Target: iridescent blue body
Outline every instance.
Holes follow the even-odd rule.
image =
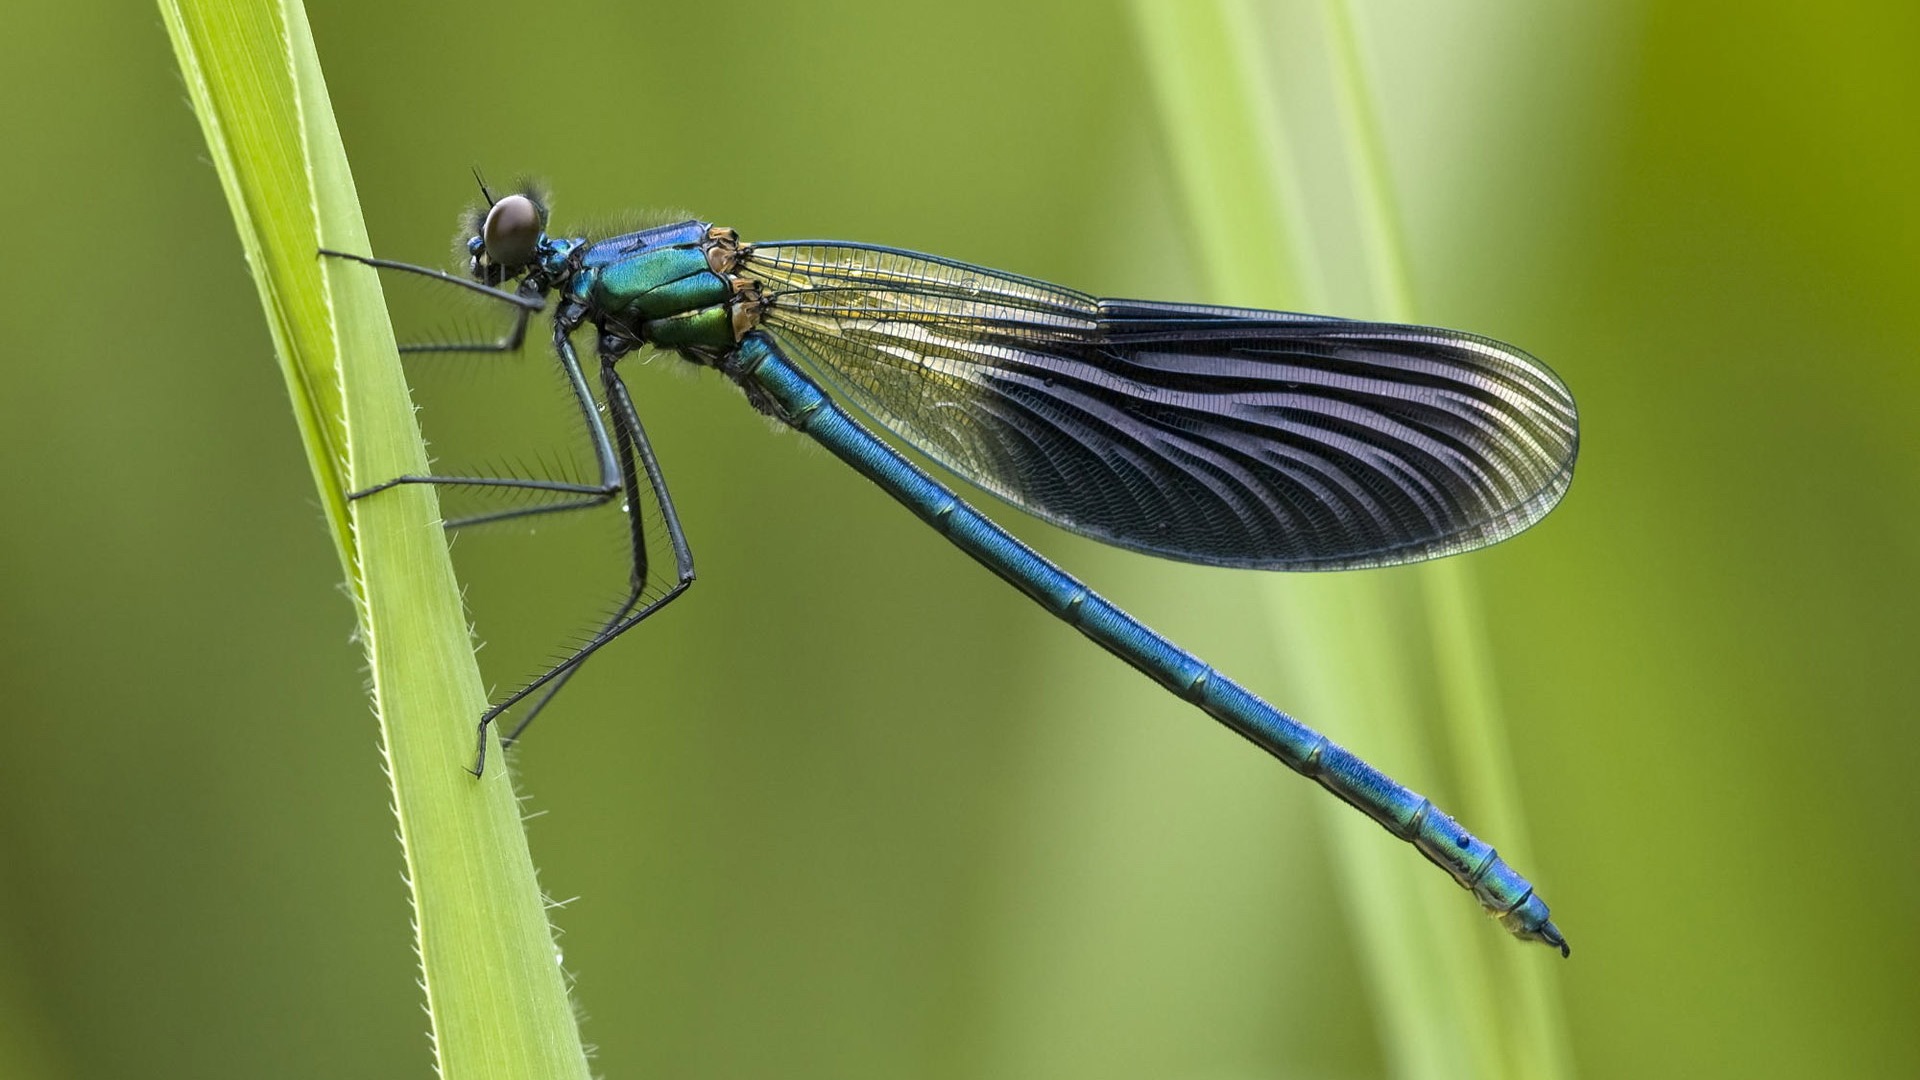
[[[1532,885],[1446,813],[1132,618],[1002,529],[868,430],[825,387],[942,465],[1027,512],[1112,544],[1193,563],[1278,569],[1341,569],[1412,561],[1490,544],[1539,520],[1567,488],[1578,446],[1573,400],[1543,365],[1508,345],[1457,332],[1244,309],[1102,300],[1015,275],[891,249],[826,241],[743,245],[730,230],[691,220],[596,241],[547,237],[544,208],[525,195],[495,202],[470,241],[472,287],[520,305],[522,321],[554,296],[554,348],[586,412],[602,461],[602,485],[533,484],[488,478],[406,477],[392,481],[532,487],[578,498],[560,509],[625,493],[634,524],[634,588],[623,611],[574,656],[489,711],[484,723],[543,684],[558,688],[585,657],[681,592],[692,579],[692,558],[616,362],[638,347],[663,347],[727,375],[758,409],[815,439],[965,552],[1092,640],[1381,824],[1449,873],[1514,935],[1568,950]],[[605,435],[570,340],[576,329],[594,327],[612,439]],[[642,532],[647,516],[666,526],[678,580],[662,577]],[[519,225],[494,225],[514,198]]]
[[[1474,836],[1427,800],[1250,692],[1115,606],[999,527],[865,429],[774,348],[766,335],[752,332],[722,366],[731,377],[766,394],[785,419],[880,486],[957,546],[1086,636],[1351,805],[1414,846],[1466,888],[1515,935],[1566,949],[1566,943],[1530,883],[1499,858],[1492,846]]]

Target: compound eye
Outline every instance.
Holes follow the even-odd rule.
[[[543,227],[542,214],[533,200],[524,195],[514,194],[502,198],[491,207],[485,219],[481,234],[487,256],[494,265],[504,268],[515,268],[526,265],[533,260]]]

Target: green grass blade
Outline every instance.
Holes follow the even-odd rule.
[[[1316,269],[1290,150],[1259,48],[1265,37],[1254,14],[1237,4],[1169,4],[1139,0],[1135,8],[1159,103],[1207,279],[1215,300],[1272,307],[1323,308],[1326,302]],[[1406,713],[1407,675],[1382,646],[1377,631],[1389,618],[1381,585],[1351,576],[1338,597],[1316,580],[1269,579],[1261,584],[1273,596],[1268,611],[1283,644],[1274,657],[1296,714],[1378,763],[1394,732],[1393,715]],[[1460,1056],[1442,1024],[1432,1023],[1420,1003],[1443,989],[1444,959],[1435,957],[1414,896],[1405,891],[1396,863],[1426,864],[1348,808],[1328,800],[1322,810],[1335,872],[1361,942],[1387,1053],[1400,1075],[1461,1075],[1443,1064]],[[1388,771],[1404,773],[1411,755],[1399,752]],[[1251,222],[1273,232],[1252,232]]]
[[[1531,852],[1471,562],[1450,558],[1418,567],[1444,729],[1465,798],[1456,813],[1469,816],[1487,836],[1496,836],[1510,863],[1531,866]],[[1349,0],[1323,0],[1350,165],[1356,180],[1358,213],[1366,252],[1365,260],[1382,318],[1406,322],[1417,321],[1406,247],[1386,162],[1385,141]],[[1514,1075],[1552,1080],[1571,1075],[1571,1049],[1567,1042],[1564,1012],[1550,969],[1519,950],[1488,949],[1488,974],[1505,990],[1499,995],[1507,1022],[1500,1027],[1503,1054]]]
[[[1249,296],[1310,307],[1323,303],[1325,287],[1312,256],[1304,203],[1284,122],[1261,75],[1261,59],[1247,54],[1260,43],[1240,36],[1245,16],[1233,4],[1134,1],[1135,21],[1153,79],[1152,89],[1168,135],[1177,180],[1189,209],[1187,219],[1204,274],[1226,302],[1255,302]]]
[[[1219,302],[1410,317],[1405,258],[1352,35],[1339,10],[1330,27],[1317,25],[1305,8],[1275,14],[1243,0],[1179,5],[1137,0],[1134,10],[1204,271]],[[1471,618],[1471,589],[1458,566],[1440,566],[1357,575],[1269,579],[1271,620],[1281,644],[1274,661],[1297,714],[1455,811],[1471,827],[1516,854],[1517,799],[1499,730],[1485,647]],[[1335,871],[1357,931],[1386,1054],[1396,1075],[1428,1077],[1553,1076],[1565,1065],[1564,1042],[1542,986],[1545,951],[1518,944],[1480,918],[1470,899],[1372,823],[1329,800],[1326,812]],[[1310,186],[1297,166],[1311,154],[1317,168],[1343,156],[1355,203],[1310,214],[1301,194]],[[1461,787],[1490,795],[1471,806],[1450,806],[1439,757],[1428,748],[1426,729],[1436,712],[1446,718],[1447,757],[1463,762]],[[1312,241],[1316,223],[1328,234],[1361,236],[1365,274],[1328,277],[1334,261]],[[1335,130],[1345,145],[1307,145],[1288,130],[1288,112],[1338,102],[1339,116],[1312,115],[1302,130]],[[1282,72],[1275,21],[1283,18],[1291,35],[1315,34],[1321,54]],[[1373,296],[1331,293],[1328,280],[1364,280]],[[1431,677],[1421,651],[1436,651]]]
[[[433,493],[417,485],[348,505],[343,492],[395,475],[425,471],[426,459],[377,282],[365,268],[321,262],[316,248],[367,251],[368,241],[304,12],[296,0],[210,0],[200,3],[162,0],[160,7],[260,293],[327,520],[356,599],[414,906],[419,956],[440,1075],[455,1080],[486,1077],[587,1077],[588,1071],[509,779],[500,767],[478,782],[463,770],[472,753],[472,726],[485,703]]]

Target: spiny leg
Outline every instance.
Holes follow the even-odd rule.
[[[576,363],[567,373],[577,404],[588,420],[589,438],[593,441],[601,479],[596,485],[518,477],[442,476],[409,476],[395,478],[349,494],[350,499],[359,499],[404,483],[522,490],[579,496],[559,502],[476,514],[447,521],[445,526],[450,529],[604,505],[619,490],[604,434]],[[321,248],[319,254],[383,270],[408,274],[464,290],[513,308],[514,320],[506,332],[495,340],[483,342],[444,342],[401,344],[402,353],[509,353],[521,349],[531,316],[545,308],[545,302],[538,290],[525,283],[516,292],[500,289],[438,269]]]
[[[546,689],[502,741],[503,748],[514,743],[589,656],[684,593],[695,578],[693,558],[663,475],[627,388],[613,365],[621,353],[602,344],[601,383],[613,424],[622,487],[626,497],[632,558],[629,593],[612,618],[568,657],[487,710],[478,724],[474,775],[484,773],[487,729],[499,716],[535,692]],[[650,568],[640,480],[643,471],[675,559],[675,580],[659,597],[643,603]],[[570,342],[561,339],[555,347],[564,349],[572,370],[579,370]]]
[[[628,510],[627,515],[631,560],[629,589],[624,600],[589,640],[594,640],[610,633],[624,621],[643,596],[650,568],[650,554],[647,546],[635,462],[634,441],[630,431],[638,426],[637,413],[626,398],[624,382],[614,373],[607,349],[602,349],[602,386],[607,396]],[[578,671],[584,655],[577,653],[560,664],[541,695],[500,742],[503,750],[512,746],[522,734]],[[616,384],[626,408],[611,406]],[[513,703],[510,699],[489,712],[494,716]],[[480,752],[484,756],[484,733],[487,720],[482,719]],[[664,485],[659,485],[655,491],[664,493]]]
[[[542,694],[527,710],[525,714],[500,740],[502,751],[510,749],[534,720],[561,691],[580,669],[584,656],[576,655],[563,662],[546,685]],[[614,631],[640,601],[643,588],[634,586],[614,613],[589,640],[593,640]],[[475,771],[477,775],[484,762],[484,727],[492,719],[497,719],[498,713],[490,709],[491,718],[483,717],[480,752]],[[500,708],[511,706],[512,698]]]
[[[621,491],[621,467],[568,335],[570,319],[555,318],[553,347],[586,425],[598,466],[600,479],[597,485],[525,478],[433,475],[397,477],[351,493],[349,499],[363,498],[402,484],[505,488],[577,495],[581,498],[547,506],[518,508],[456,520],[448,524],[455,526],[499,521],[534,514],[584,508],[603,504]]]
[[[524,343],[525,332],[531,316],[544,308],[545,302],[538,292],[525,283],[517,292],[500,289],[438,269],[320,248],[319,255],[347,260],[377,269],[390,270],[422,277],[462,289],[516,308],[516,317],[508,331],[496,340],[488,342],[402,343],[398,349],[403,353],[457,352],[468,353],[501,353],[518,351]]]
[[[694,576],[691,554],[661,472],[624,382],[619,378],[613,364],[629,347],[619,338],[601,342],[602,384],[614,422],[614,440],[610,442],[570,339],[570,330],[579,324],[579,312],[568,310],[554,321],[554,349],[589,431],[602,480],[596,485],[506,477],[452,476],[401,476],[349,494],[350,499],[362,498],[405,483],[544,491],[581,496],[557,503],[478,514],[445,522],[448,529],[602,505],[621,491],[626,492],[632,560],[629,591],[610,619],[575,653],[485,712],[478,724],[474,775],[484,772],[487,727],[506,711],[543,686],[545,690],[502,741],[503,748],[511,745],[569,681],[587,656],[684,592]],[[540,293],[525,286],[513,293],[426,267],[326,250],[320,254],[345,259],[371,267],[412,274],[467,290],[514,307],[517,314],[509,331],[496,341],[481,343],[435,343],[401,347],[403,352],[501,353],[520,349],[531,314],[545,307]],[[675,581],[662,595],[635,612],[644,597],[649,566],[638,474],[643,467],[677,561]]]

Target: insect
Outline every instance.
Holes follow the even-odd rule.
[[[836,241],[743,243],[732,229],[690,220],[599,239],[550,235],[546,198],[530,188],[495,199],[482,181],[483,200],[466,222],[467,276],[369,257],[323,252],[377,268],[432,277],[505,305],[514,321],[500,340],[422,349],[504,352],[521,348],[531,317],[552,307],[552,349],[589,431],[599,477],[589,483],[479,476],[399,476],[353,494],[360,499],[404,483],[533,490],[547,500],[452,525],[625,502],[633,561],[627,594],[613,617],[569,657],[490,707],[480,719],[474,774],[484,770],[487,728],[508,709],[539,692],[505,746],[589,656],[682,594],[694,579],[694,561],[662,472],[617,363],[649,346],[721,372],[762,412],[811,437],[923,519],[950,542],[1083,634],[1384,826],[1448,872],[1514,935],[1570,952],[1533,887],[1484,843],[1432,804],[1135,620],[1001,528],[865,427],[848,406],[967,481],[1044,520],[1119,547],[1197,564],[1281,570],[1335,570],[1405,563],[1470,550],[1507,538],[1544,517],[1569,486],[1578,445],[1576,405],[1558,377],[1527,353],[1484,337],[1447,330],[1250,309],[1101,299],[1039,281],[912,252]],[[572,338],[589,326],[593,333],[600,406]]]

